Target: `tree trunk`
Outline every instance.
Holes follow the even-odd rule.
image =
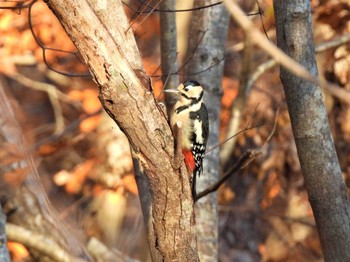
[[[208,150],[219,143],[219,132],[221,101],[222,91],[221,85],[223,72],[223,67],[224,49],[227,37],[229,18],[227,11],[223,5],[216,6],[199,10],[193,12],[188,41],[188,47],[185,70],[185,78],[198,80],[205,89],[205,103],[208,109],[209,115],[209,137],[207,147]],[[217,199],[216,194],[211,194],[197,202],[196,217],[198,244],[199,252],[201,261],[218,261],[218,220]],[[219,149],[216,149],[205,155],[203,174],[197,181],[197,192],[200,192],[216,182],[219,176]],[[215,3],[217,1],[211,0],[201,0],[194,3],[194,8]]]
[[[7,246],[7,240],[5,232],[6,216],[3,212],[1,205],[0,203],[0,240],[2,244],[0,247],[0,257],[1,261],[5,262],[9,262],[11,261],[10,259],[9,252]]]
[[[148,225],[153,229],[149,231],[154,233],[153,241],[148,242],[152,250],[158,254],[151,254],[154,261],[198,261],[196,238],[194,223],[194,210],[189,180],[184,163],[180,168],[174,165],[174,143],[171,131],[164,115],[153,95],[149,79],[145,74],[141,65],[141,59],[133,35],[126,18],[121,1],[108,0],[104,1],[82,0],[54,0],[46,1],[58,18],[68,34],[81,53],[87,63],[94,78],[100,89],[100,99],[105,109],[126,135],[139,161],[148,180],[151,194],[151,216]]]
[[[176,12],[160,12],[161,46],[161,57],[162,79],[164,89],[176,89],[179,84],[178,68],[177,49],[177,42],[176,19]],[[168,116],[177,100],[176,95],[169,93],[165,93],[165,99]],[[163,10],[175,10],[175,0],[162,0],[159,6]]]
[[[284,87],[294,135],[306,187],[315,218],[324,255],[325,261],[350,261],[350,214],[349,201],[346,188],[342,177],[329,126],[326,111],[324,106],[320,87],[297,77],[282,67],[280,75]],[[277,42],[279,47],[316,76],[318,75],[314,49],[311,19],[310,0],[292,0],[286,1],[274,0],[274,6],[277,28]]]

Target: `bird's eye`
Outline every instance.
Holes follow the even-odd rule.
[[[184,87],[184,89],[186,92],[189,91],[189,86],[185,86],[187,87]]]

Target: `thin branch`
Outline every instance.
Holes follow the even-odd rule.
[[[270,40],[265,27],[262,17],[263,13],[263,9],[260,6],[259,0],[256,0],[256,3],[258,8],[258,12],[260,19],[263,30],[265,35],[268,40]]]
[[[6,233],[8,240],[20,243],[29,248],[34,249],[44,255],[45,255],[58,262],[68,262],[73,261],[82,262],[84,261],[76,257],[74,258],[52,239],[48,237],[41,234],[35,233],[28,230],[19,226],[7,222],[6,227]]]
[[[337,85],[329,82],[326,82],[323,86],[324,90],[329,94],[348,104],[350,104],[350,93],[348,90]]]
[[[280,214],[277,212],[270,210],[263,210],[262,215],[263,219],[265,217],[276,216],[287,222],[292,223],[296,223],[308,226],[314,228],[316,228],[315,222],[310,219],[310,217],[293,217],[282,214]]]
[[[177,57],[178,53],[175,54],[177,55],[175,55],[173,60],[172,61],[172,67],[170,69],[169,73],[166,74],[166,78],[163,84],[163,87],[166,87],[168,83],[171,76],[176,74],[171,73],[176,66],[177,68]],[[160,94],[164,91],[162,89],[162,92]],[[169,55],[170,57],[170,54]],[[176,86],[175,87],[176,89]]]
[[[350,42],[350,33],[343,35],[332,40],[318,44],[315,48],[316,53],[319,53],[327,50],[347,43]],[[259,66],[251,76],[249,80],[249,84],[248,85],[250,89],[256,81],[268,70],[272,68],[277,65],[277,61],[273,59],[270,59]]]
[[[55,48],[50,48],[44,45],[34,32],[34,29],[32,19],[32,7],[33,7],[36,0],[35,0],[28,4],[28,20],[29,28],[35,41],[43,51],[42,53],[44,62],[50,70],[63,75],[73,77],[84,77],[91,76],[91,74],[89,73],[81,73],[83,74],[77,73],[69,73],[58,70],[51,66],[47,60],[46,56],[46,52],[47,50],[52,51],[64,53],[71,54],[76,57],[77,60],[81,63],[83,63],[79,57],[79,52],[77,51],[71,51],[63,50]]]
[[[227,142],[237,136],[249,130],[257,128],[263,126],[263,124],[257,124],[259,125],[251,126],[247,126],[243,129],[239,131],[235,134],[228,138],[211,148],[205,152],[205,155],[217,148],[220,147]]]
[[[0,9],[9,9],[14,10],[18,9],[20,14],[21,10],[21,9],[26,8],[27,8],[33,4],[33,3],[37,1],[38,0],[33,0],[29,3],[27,4],[23,4],[28,1],[27,0],[25,1],[4,1],[6,2],[10,2],[18,4],[15,6],[0,6]]]
[[[190,59],[183,64],[179,70],[176,72],[170,74],[172,75],[179,75],[189,77],[187,76],[192,76],[197,75],[210,70],[211,69],[215,67],[219,64],[225,60],[225,58],[223,58],[211,63],[208,67],[202,70],[188,74],[180,73],[180,72],[186,63],[187,64],[190,60]],[[155,73],[160,69],[161,65],[159,65],[152,75],[149,77],[155,78],[159,78],[167,75],[164,74],[158,75],[155,75]]]
[[[231,119],[228,128],[227,136],[229,137],[235,134],[239,128],[242,117],[243,112],[246,106],[246,102],[250,92],[250,88],[248,86],[249,81],[252,70],[252,56],[253,48],[252,41],[249,35],[245,33],[243,54],[242,69],[240,74],[240,78],[238,94],[234,104],[231,109]],[[228,160],[235,145],[237,139],[232,139],[229,143],[225,144],[225,145],[220,153],[220,159],[223,164]]]
[[[350,33],[347,33],[332,40],[316,45],[315,50],[317,53],[325,51],[331,48],[335,47],[348,43],[350,40]]]
[[[264,143],[262,147],[264,147],[271,139],[273,135],[274,134],[277,127],[277,123],[279,115],[280,109],[278,108],[276,112],[274,123],[273,127],[270,133]]]
[[[224,183],[236,172],[240,169],[244,168],[252,162],[258,155],[262,154],[262,150],[271,139],[276,129],[279,112],[279,109],[278,109],[275,116],[274,125],[266,140],[262,146],[259,150],[247,150],[231,168],[213,185],[196,195],[196,201],[201,198],[209,194],[218,190],[220,186]]]
[[[200,74],[210,70],[211,69],[215,67],[226,59],[222,58],[222,59],[218,59],[217,61],[211,63],[211,65],[204,69],[196,72],[194,72],[190,74],[183,74],[179,73],[179,75],[188,76],[186,77],[191,76],[192,76]]]
[[[37,90],[41,91],[46,92],[51,103],[55,118],[55,123],[56,127],[55,129],[55,133],[57,133],[61,132],[64,128],[64,119],[61,106],[59,102],[59,99],[68,103],[69,103],[73,104],[74,102],[66,95],[60,91],[54,86],[50,84],[36,81],[29,78],[21,74],[17,73],[16,74],[7,76],[9,77],[13,80],[16,81],[24,86]]]
[[[145,2],[141,1],[140,2],[144,5],[149,8],[151,8],[151,10],[143,11],[139,11],[134,8],[129,4],[124,1],[122,1],[122,3],[133,11],[138,14],[146,14],[154,12],[166,12],[171,13],[176,12],[174,13],[181,12],[187,12],[196,11],[212,7],[222,4],[223,2],[221,1],[211,4],[194,8],[184,9],[175,9],[177,10],[171,9],[161,9],[155,8]]]
[[[100,241],[96,238],[92,237],[89,241],[87,246],[88,250],[97,261],[106,261],[106,262],[110,261],[131,262],[137,262],[140,260],[137,260],[127,257],[121,252],[117,250],[114,248],[111,250]]]
[[[259,30],[255,28],[254,24],[248,19],[244,13],[240,8],[234,1],[230,0],[223,0],[228,10],[234,19],[251,39],[252,42],[257,45],[270,55],[274,59],[281,65],[286,68],[294,74],[299,77],[309,81],[318,85],[320,84],[319,80],[302,66],[282,51],[275,45],[268,40]]]
[[[226,172],[224,176],[223,176],[213,185],[201,192],[197,194],[196,200],[198,200],[203,197],[213,192],[214,192],[224,183],[236,172],[243,167],[246,162],[246,161],[255,159],[260,153],[256,151],[252,150],[247,150],[231,168],[230,170]]]
[[[142,24],[153,12],[161,2],[163,0],[159,0],[155,6],[150,11],[141,21],[135,28],[132,29],[135,31],[136,31],[138,27],[142,25]],[[132,27],[134,23],[134,21],[131,21],[129,26],[126,30],[125,33],[127,33]]]
[[[87,114],[80,118],[72,122],[68,125],[60,132],[44,138],[33,145],[29,148],[29,152],[37,150],[41,145],[48,143],[52,141],[54,142],[60,139],[69,132],[78,127],[82,121],[100,114],[103,112],[103,109],[101,109],[94,112],[90,114]]]
[[[185,61],[179,69],[178,72],[179,72],[189,63],[196,53],[199,45],[204,38],[205,35],[208,31],[208,29],[204,31],[202,31],[202,34],[193,51],[191,55],[187,60],[188,61]]]

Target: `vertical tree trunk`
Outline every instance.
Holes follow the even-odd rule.
[[[170,128],[165,117],[153,95],[149,79],[143,71],[140,54],[137,49],[132,31],[129,26],[120,0],[95,1],[91,0],[50,0],[46,2],[53,11],[72,40],[79,50],[90,69],[94,78],[100,89],[99,97],[105,109],[111,118],[116,122],[127,137],[134,152],[133,156],[137,158],[147,179],[151,198],[151,207],[145,209],[150,215],[148,225],[153,228],[148,233],[154,234],[149,239],[150,250],[158,253],[151,256],[154,261],[198,261],[196,238],[194,224],[194,211],[189,180],[184,164],[180,168],[174,165],[174,143]]]
[[[7,240],[5,232],[6,216],[3,212],[1,205],[0,203],[0,240],[2,244],[0,247],[0,261],[6,262],[10,262],[11,261],[10,259],[9,252],[7,246]]]
[[[324,254],[325,261],[350,261],[350,212],[348,194],[342,176],[329,127],[326,111],[322,99],[321,89],[313,83],[306,81],[295,76],[282,67],[280,75],[284,87],[294,135],[302,170],[304,175],[305,185],[314,214],[319,235]],[[277,28],[277,42],[279,47],[316,76],[318,75],[315,57],[311,20],[310,1],[306,0],[290,0],[286,1],[274,0],[274,5]]]
[[[220,112],[222,91],[221,86],[223,70],[223,65],[224,49],[227,37],[229,16],[223,4],[214,7],[198,10],[193,12],[188,42],[188,47],[185,70],[185,78],[198,80],[205,89],[205,102],[208,109],[210,126],[209,130],[208,149],[218,144],[219,136]],[[217,199],[216,194],[212,194],[198,201],[196,211],[197,236],[199,253],[201,261],[218,261],[218,222]],[[216,149],[205,155],[203,174],[197,181],[197,192],[201,191],[218,180],[219,172],[219,150]],[[194,2],[194,7],[202,6],[212,4],[217,1],[211,0],[200,0]]]
[[[161,56],[162,80],[164,89],[172,89],[177,88],[179,82],[179,78],[178,74],[173,74],[178,72],[177,45],[176,17],[176,12],[160,12],[161,46]],[[173,106],[177,100],[175,95],[170,93],[165,93],[165,98],[168,115],[171,110]],[[175,0],[163,0],[160,4],[160,9],[165,10],[175,10]]]

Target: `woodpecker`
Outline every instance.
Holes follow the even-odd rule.
[[[204,92],[202,86],[196,81],[192,80],[188,80],[178,86],[177,90],[165,90],[166,92],[178,94],[178,100],[175,104],[170,115],[170,125],[174,133],[176,133],[175,127],[177,123],[181,123],[182,139],[181,144],[186,166],[189,171],[192,175],[192,194],[195,202],[196,198],[196,177],[199,177],[202,172],[203,167],[202,164],[203,157],[205,153],[209,130],[208,112],[203,100],[203,96]]]

